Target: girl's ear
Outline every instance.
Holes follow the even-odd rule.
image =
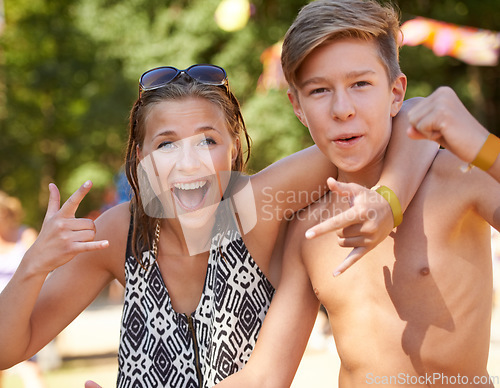
[[[136,145],[136,154],[139,161],[143,159],[139,145]]]
[[[288,88],[287,94],[290,102],[291,102],[294,112],[296,116],[305,127],[308,127],[307,121],[304,114],[303,114],[298,97],[295,92],[294,92],[289,89]]]
[[[391,117],[395,117],[400,110],[404,101],[405,94],[407,85],[407,80],[406,75],[402,74],[394,81],[391,91],[393,95],[393,100],[391,106]]]
[[[241,143],[239,138],[236,138],[234,142],[233,140],[232,155],[232,165],[234,166],[235,163],[239,154],[241,151]]]

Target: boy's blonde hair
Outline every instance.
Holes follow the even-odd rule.
[[[399,62],[399,47],[400,27],[399,12],[391,5],[384,6],[373,0],[317,0],[303,7],[294,22],[286,33],[283,45],[281,59],[284,74],[292,91],[296,89],[296,77],[297,71],[304,60],[314,49],[328,42],[345,38],[353,38],[365,40],[375,40],[378,44],[380,57],[385,67],[391,84],[401,73]]]

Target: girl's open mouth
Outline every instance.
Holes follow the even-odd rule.
[[[184,210],[189,211],[193,211],[203,207],[206,198],[206,194],[209,190],[211,183],[207,179],[189,182],[182,182],[174,183],[171,189],[178,203]]]

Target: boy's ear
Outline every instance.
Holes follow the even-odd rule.
[[[401,108],[404,101],[405,94],[407,85],[407,79],[405,75],[401,73],[394,82],[392,86],[393,101],[391,107],[391,117],[395,117]]]
[[[295,92],[294,92],[289,89],[288,88],[287,94],[290,102],[291,102],[294,112],[296,116],[305,127],[308,127],[307,122],[304,115],[299,102],[298,97]]]

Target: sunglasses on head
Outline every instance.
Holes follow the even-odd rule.
[[[158,67],[147,71],[140,77],[139,84],[139,96],[142,92],[160,88],[178,79],[183,74],[185,74],[197,82],[208,85],[219,86],[227,86],[228,81],[226,73],[224,69],[218,66],[209,64],[195,64],[183,70],[180,70],[171,66]]]

